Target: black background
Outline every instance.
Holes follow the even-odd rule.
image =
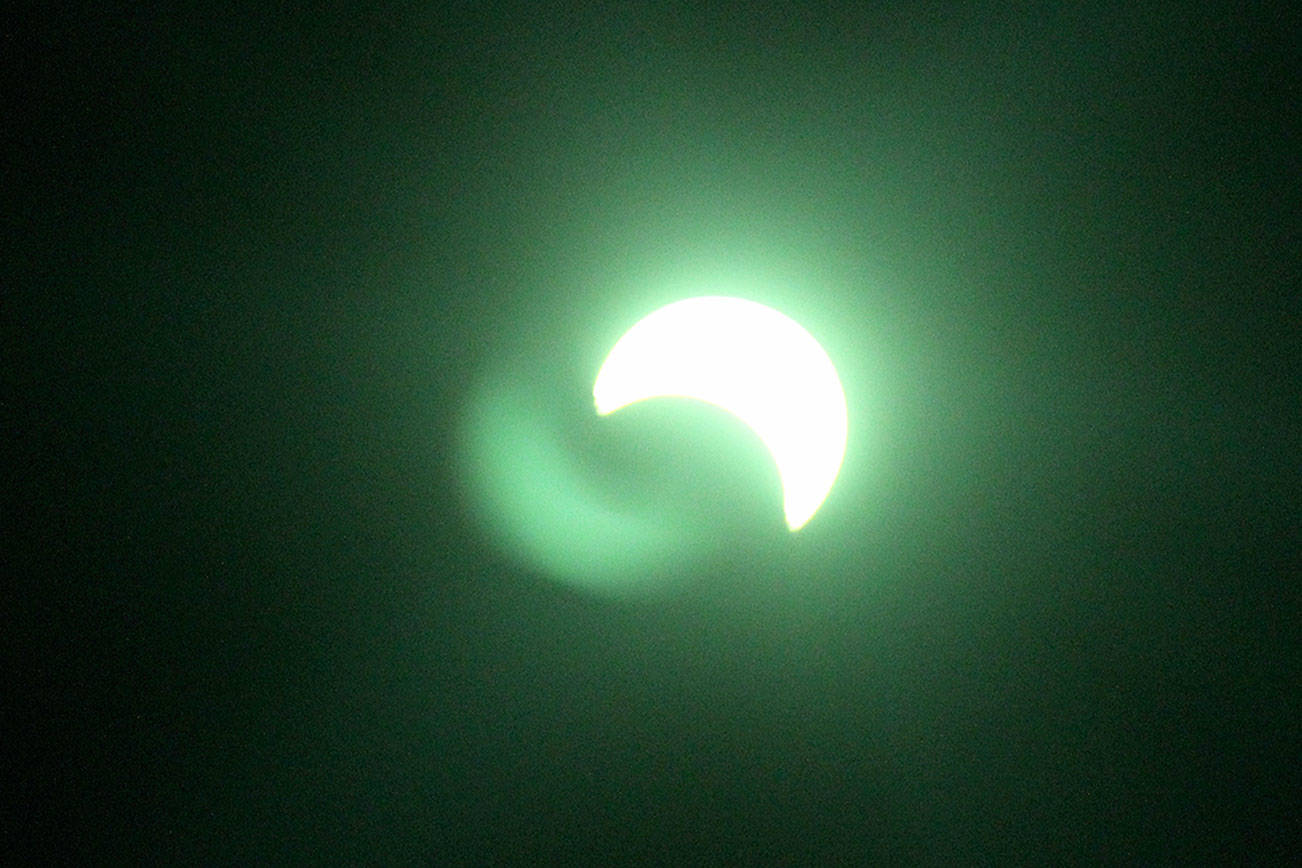
[[[1261,5],[1032,4],[508,6],[433,3],[287,12],[248,8],[49,11],[3,25],[7,78],[4,330],[6,706],[5,849],[68,856],[196,861],[662,861],[666,862],[1275,861],[1295,820],[1298,700],[1297,143],[1285,131],[1298,102],[1298,24]],[[845,540],[832,595],[789,621],[688,596],[653,605],[585,596],[506,556],[469,509],[453,448],[474,375],[525,333],[565,329],[569,291],[602,292],[582,275],[615,272],[612,233],[666,232],[665,250],[744,212],[768,209],[747,243],[778,248],[826,232],[840,276],[873,272],[872,291],[842,281],[848,335],[859,320],[913,377],[892,379],[891,494],[866,539]],[[705,191],[733,204],[678,224]]]

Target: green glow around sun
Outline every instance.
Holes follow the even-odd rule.
[[[505,548],[545,573],[591,591],[624,594],[657,589],[663,582],[665,568],[678,560],[689,560],[696,539],[679,518],[613,504],[563,445],[544,408],[521,389],[493,383],[482,387],[469,409],[463,449],[463,461],[479,511]]]
[[[616,344],[601,367],[592,391],[597,412],[604,416],[640,400],[659,397],[688,397],[709,403],[736,415],[756,433],[773,457],[782,483],[785,520],[792,532],[804,526],[821,506],[839,473],[847,442],[847,411],[843,389],[832,361],[814,338],[791,318],[763,305],[739,298],[709,296],[678,301],[651,313],[632,327]]]

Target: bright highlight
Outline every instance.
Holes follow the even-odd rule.
[[[766,306],[738,298],[710,296],[679,301],[651,313],[631,328],[614,346],[599,371],[593,389],[596,411],[602,416],[641,400],[659,397],[687,397],[710,403],[735,415],[757,434],[775,461],[782,484],[786,525],[794,532],[804,526],[821,506],[837,477],[844,455],[847,436],[847,412],[843,389],[832,362],[817,341],[795,321]]]

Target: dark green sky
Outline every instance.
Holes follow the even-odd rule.
[[[11,456],[4,504],[10,744],[27,771],[6,776],[5,856],[33,842],[52,855],[253,863],[270,861],[763,863],[1176,862],[1280,857],[1297,798],[1284,779],[1298,757],[1298,294],[1298,158],[1284,127],[1298,100],[1298,21],[1236,4],[680,4],[676,6],[416,4],[289,14],[254,5],[186,13],[137,10],[3,25],[7,96],[3,415]],[[638,317],[679,296],[740,293],[780,308],[818,335],[840,370],[851,409],[851,441],[841,478],[821,513],[796,537],[782,530],[775,471],[743,429],[708,413],[662,406],[604,428],[588,413],[591,381],[606,349]],[[537,504],[555,510],[577,484],[604,503],[698,517],[708,551],[659,566],[671,589],[651,598],[592,595],[508,542],[469,473],[473,421],[503,388],[520,403],[517,433],[570,468]]]

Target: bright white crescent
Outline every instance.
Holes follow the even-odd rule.
[[[681,300],[653,312],[634,325],[614,346],[599,371],[593,389],[596,411],[602,416],[641,400],[659,397],[687,397],[710,403],[735,415],[756,433],[773,457],[782,484],[785,519],[792,532],[805,525],[822,504],[837,477],[844,455],[847,437],[847,412],[843,389],[833,363],[815,339],[795,321],[764,305],[738,298],[713,296]]]

